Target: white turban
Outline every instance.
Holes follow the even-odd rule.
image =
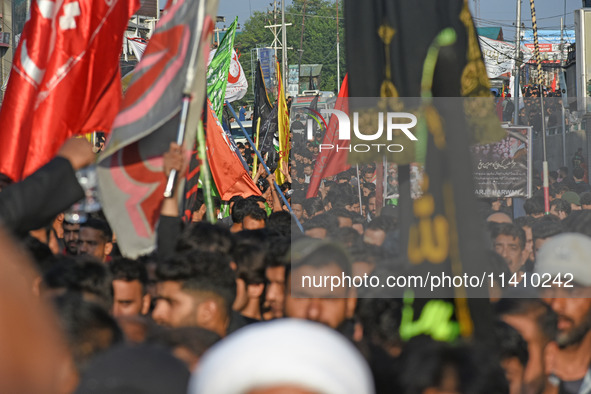
[[[234,333],[211,348],[202,358],[190,381],[188,394],[236,394],[245,393],[253,389],[289,385],[325,394],[374,394],[374,386],[370,369],[361,354],[344,336],[321,324],[303,320],[291,319],[281,319],[269,322],[253,324]]]

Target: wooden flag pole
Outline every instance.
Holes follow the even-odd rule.
[[[260,133],[260,126],[261,120],[260,116],[257,120],[256,137],[256,141],[255,139],[256,146],[254,146],[255,150],[259,151],[258,150],[258,144]],[[253,163],[252,174],[252,179],[254,180],[256,176],[258,165],[257,161],[259,156],[255,155]]]
[[[255,146],[252,140],[244,128],[241,122],[238,118],[233,108],[230,103],[226,101],[227,106],[230,111],[235,119],[244,135],[253,148],[255,148],[255,152],[260,161],[268,175],[272,175],[262,156],[258,149]],[[278,194],[281,198],[301,231],[304,232],[303,227],[300,222],[295,215],[291,207],[283,193],[276,182],[272,182]]]

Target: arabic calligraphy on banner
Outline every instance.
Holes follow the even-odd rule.
[[[515,45],[512,43],[494,40],[481,36],[479,38],[481,48],[483,55],[488,77],[491,78],[497,78],[504,75],[508,76],[513,72],[515,53]],[[522,45],[521,49],[523,56],[523,62],[526,64],[533,55],[532,50]]]

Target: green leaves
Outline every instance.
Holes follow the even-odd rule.
[[[287,52],[288,64],[298,64],[300,59],[300,43],[302,43],[301,64],[323,64],[322,73],[320,79],[320,90],[337,92],[337,17],[336,1],[322,0],[294,0],[292,4],[286,7],[285,21],[293,24],[287,27],[287,47],[292,47]],[[251,86],[253,72],[252,68],[256,63],[256,52],[250,50],[259,47],[271,47],[274,39],[272,32],[263,26],[275,24],[271,8],[270,13],[264,12],[254,12],[251,17],[245,23],[241,33],[236,35],[235,44],[236,50],[242,54],[241,61],[248,80]],[[345,37],[343,13],[343,6],[344,0],[339,0],[339,32],[341,45],[340,56],[341,78],[346,74],[345,53]],[[243,100],[252,103],[254,95],[251,88]],[[278,11],[276,24],[281,24],[281,15]],[[282,56],[279,49],[277,55]],[[280,28],[278,30],[281,39]]]

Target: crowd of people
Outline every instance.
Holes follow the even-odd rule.
[[[571,131],[581,122],[576,111],[571,111],[568,105],[563,109],[563,100],[561,90],[557,89],[553,90],[551,87],[543,86],[542,88],[544,100],[544,110],[547,134],[558,134],[562,133],[563,120],[566,131]],[[536,135],[542,132],[542,109],[540,99],[540,87],[537,85],[525,85],[519,100],[518,117],[518,125],[532,126]],[[500,119],[505,122],[509,122],[513,123],[516,106],[515,99],[509,94],[505,97],[501,97],[497,96],[497,112]]]
[[[92,149],[84,139],[69,139],[53,161],[22,182],[0,187],[0,219],[10,234],[0,233],[4,253],[0,270],[5,292],[20,285],[19,291],[0,298],[0,348],[13,350],[0,353],[1,392],[92,393],[502,393],[591,393],[591,270],[588,261],[591,251],[591,190],[580,162],[570,175],[565,167],[551,174],[550,215],[545,215],[541,181],[534,182],[538,189],[524,204],[525,216],[517,217],[509,199],[481,200],[483,232],[489,249],[481,252],[489,271],[515,278],[514,283],[491,288],[485,304],[495,320],[487,338],[451,338],[446,341],[433,339],[428,328],[411,336],[400,334],[406,304],[402,297],[378,298],[365,288],[297,285],[306,274],[320,277],[361,276],[406,269],[397,206],[378,204],[376,165],[364,165],[323,181],[316,197],[306,198],[321,137],[293,149],[290,165],[280,168],[286,179],[281,189],[303,229],[302,233],[273,185],[274,177],[260,168],[255,178],[263,196],[236,196],[215,206],[228,205],[229,215],[214,224],[206,221],[206,199],[199,193],[191,222],[183,220],[176,197],[163,200],[155,253],[134,259],[121,257],[114,232],[100,211],[81,223],[67,222],[62,212],[84,195],[73,172],[94,161]],[[186,166],[182,149],[173,143],[164,158],[164,178],[174,168],[182,174]],[[543,289],[532,288],[532,275],[572,275],[573,288],[554,283]],[[396,187],[395,168],[389,168],[385,176],[393,194]],[[34,349],[39,355],[22,357],[23,349]],[[241,146],[243,156],[251,156],[251,146]],[[3,327],[8,320],[17,327],[10,331]],[[40,373],[40,366],[54,373]]]

